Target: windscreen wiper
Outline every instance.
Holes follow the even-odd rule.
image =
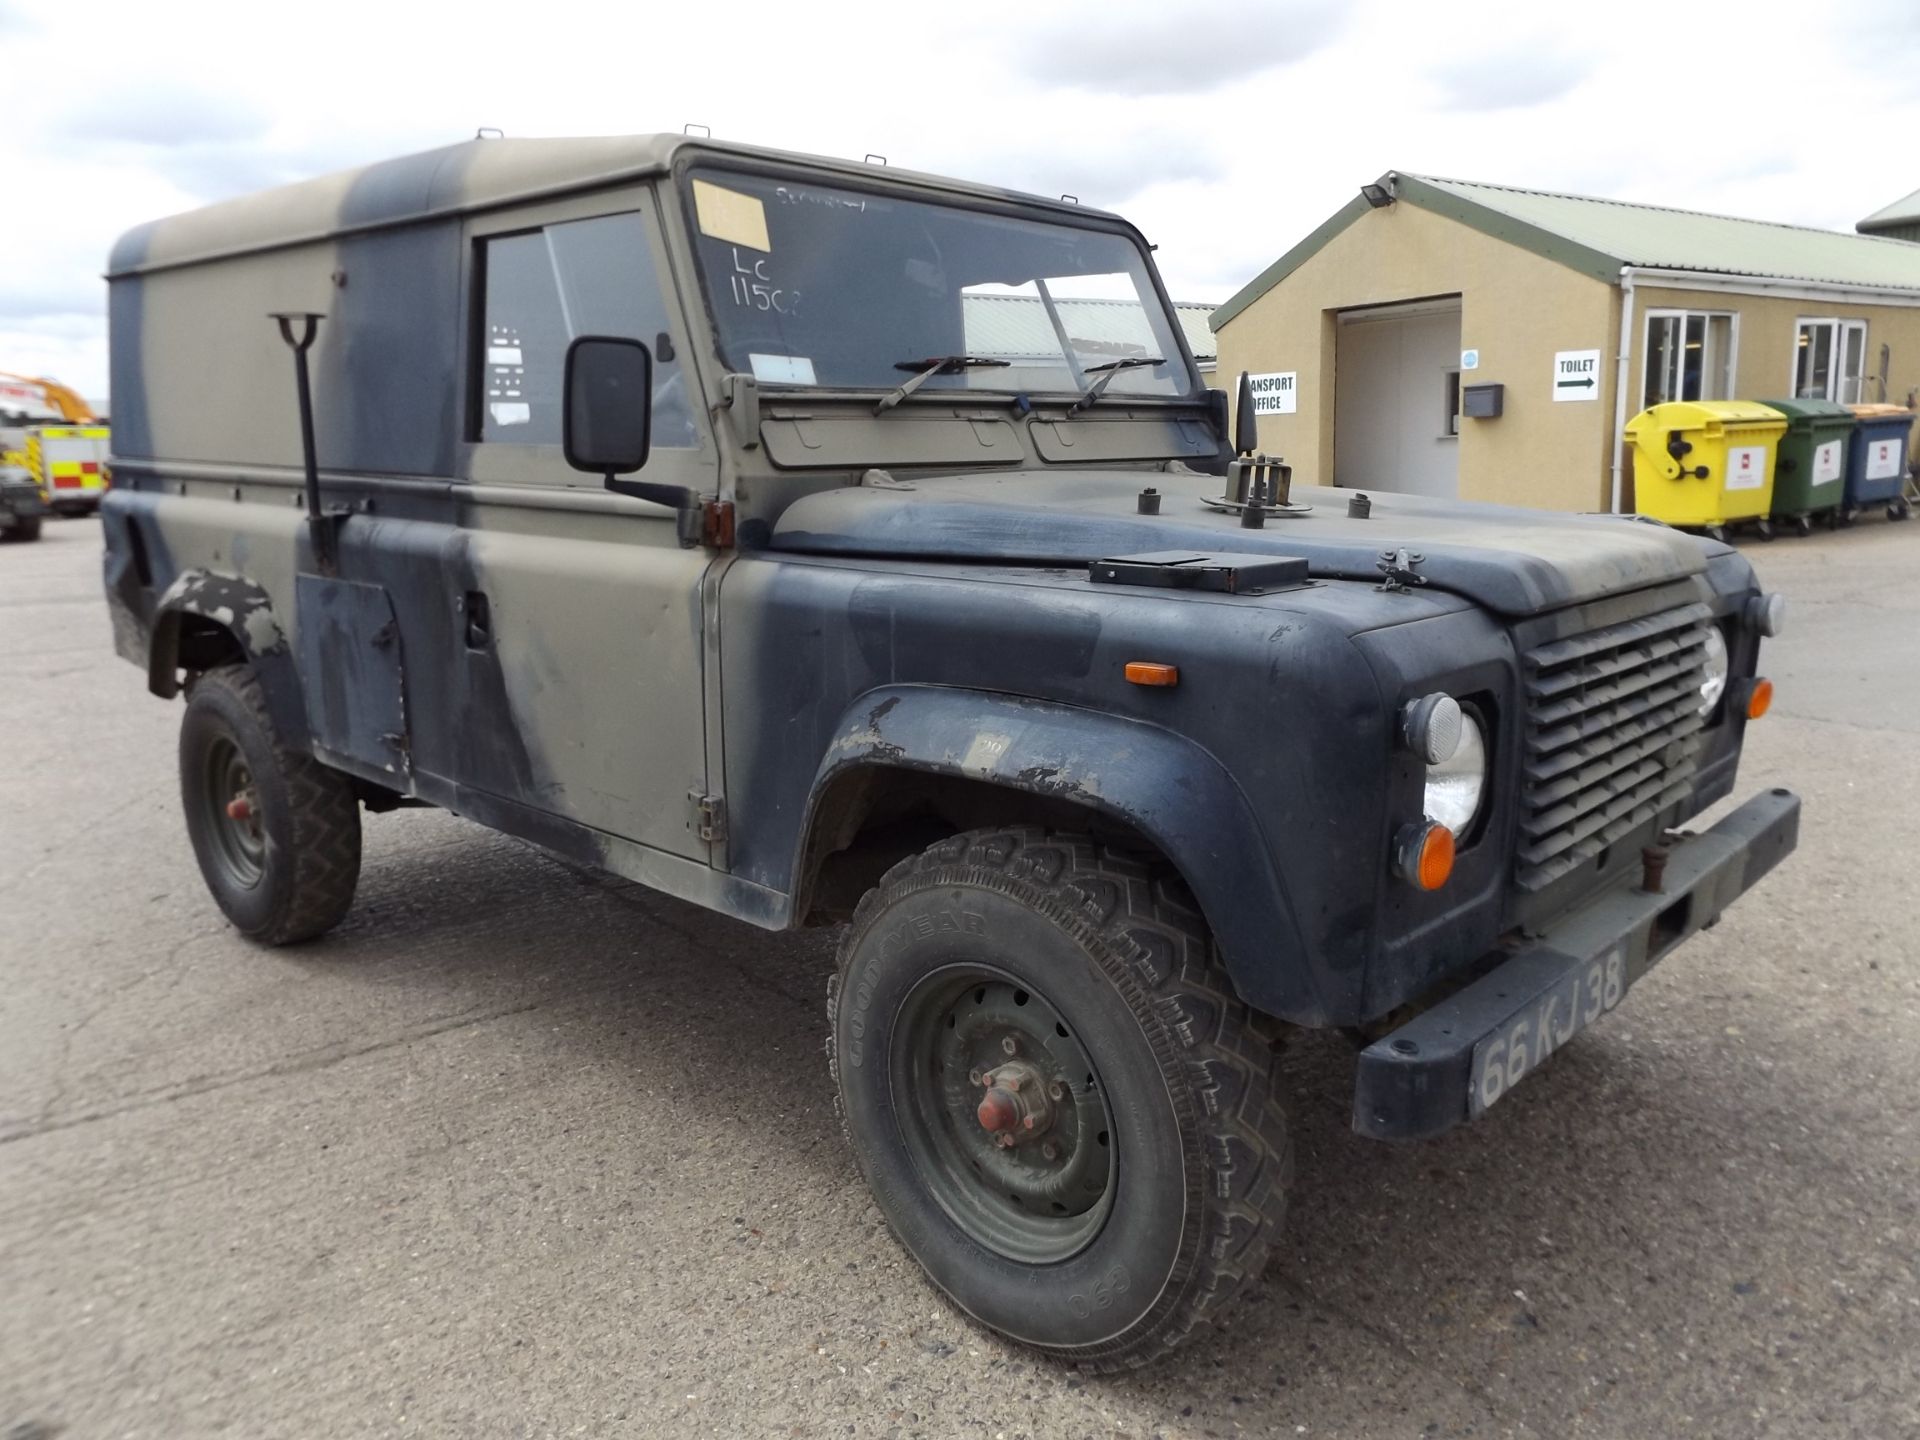
[[[1114,378],[1123,371],[1144,366],[1155,366],[1167,363],[1162,357],[1138,356],[1124,358],[1085,368],[1083,374],[1098,374],[1098,377],[1069,409],[1068,415],[1078,414],[1091,406],[1101,395]]]
[[[957,374],[969,368],[1006,367],[1012,362],[1002,359],[960,354],[896,362],[895,369],[915,372],[911,378],[877,402],[874,413],[881,414],[896,406],[934,377],[943,374]]]

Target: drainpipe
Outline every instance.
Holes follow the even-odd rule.
[[[1627,404],[1635,302],[1635,286],[1636,266],[1624,265],[1621,270],[1622,312],[1617,350],[1616,400],[1612,442],[1611,493],[1610,510],[1616,514],[1620,513],[1623,499],[1624,428],[1627,418]]]

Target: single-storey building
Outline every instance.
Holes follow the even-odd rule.
[[[1215,311],[1219,385],[1232,387],[1243,369],[1256,376],[1262,449],[1285,456],[1302,482],[1469,498],[1578,511],[1631,507],[1631,454],[1620,440],[1626,420],[1649,404],[1669,400],[1805,397],[1909,403],[1920,390],[1920,243],[1503,186],[1387,172]]]
[[[1856,230],[1861,233],[1909,241],[1920,241],[1920,191],[1916,191],[1888,205],[1856,223]]]

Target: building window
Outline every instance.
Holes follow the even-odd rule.
[[[644,224],[637,213],[623,213],[552,225],[539,230],[484,240],[481,255],[485,312],[479,362],[480,441],[554,446],[561,443],[561,406],[565,353],[571,341],[582,334],[623,336],[642,340],[655,355],[651,442],[656,447],[689,447],[697,444],[685,378],[673,352],[666,307],[659,289]]]
[[[1648,312],[1642,405],[1647,406],[1673,401],[1717,400],[1732,399],[1737,339],[1737,317],[1732,313],[1653,310]]]
[[[1867,325],[1863,320],[1823,318],[1798,321],[1793,393],[1796,398],[1858,403],[1862,392]]]
[[[1445,372],[1445,420],[1444,437],[1458,437],[1461,409],[1461,372],[1457,369],[1450,369]]]

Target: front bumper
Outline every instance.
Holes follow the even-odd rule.
[[[1659,893],[1637,888],[1610,889],[1563,918],[1485,975],[1368,1047],[1359,1058],[1353,1124],[1357,1132],[1377,1139],[1417,1139],[1435,1136],[1478,1115],[1544,1062],[1559,1045],[1618,1003],[1628,988],[1690,935],[1712,922],[1797,846],[1800,798],[1785,789],[1774,789],[1755,796],[1709,830],[1674,843]]]
[[[48,507],[42,499],[37,486],[30,484],[8,483],[0,485],[0,511],[17,518],[31,518],[45,514]]]

